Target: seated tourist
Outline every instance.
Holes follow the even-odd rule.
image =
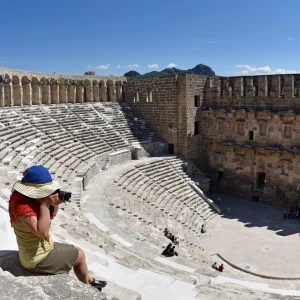
[[[223,264],[222,263],[219,267],[218,271],[221,272],[223,272],[224,268]]]
[[[178,256],[178,254],[175,250],[175,246],[171,247],[168,251],[168,254],[171,256],[175,256],[173,255]]]
[[[174,235],[171,233],[167,231],[165,235],[168,239],[169,239],[176,245],[180,244],[179,243],[179,238]]]
[[[30,271],[35,273],[53,275],[67,273],[73,268],[78,279],[85,284],[89,284],[100,290],[107,285],[105,281],[96,280],[89,275],[84,252],[80,248],[67,244],[54,242],[49,234],[51,218],[49,209],[53,205],[52,214],[52,219],[56,215],[58,208],[62,201],[59,197],[60,184],[53,180],[48,170],[42,166],[33,166],[24,171],[22,180],[15,182],[9,202],[9,208],[10,220],[15,232],[19,250],[19,257],[21,265]]]
[[[168,229],[166,227],[164,230],[164,234],[166,237],[169,233]]]
[[[212,265],[212,267],[213,269],[218,270],[219,270],[219,268],[216,262]]]
[[[206,233],[205,225],[203,224],[202,223],[201,229],[201,233]]]
[[[172,243],[169,243],[162,253],[162,255],[169,256],[170,255],[169,251],[172,247]]]
[[[173,245],[179,245],[179,237],[173,237],[175,238],[171,241],[175,244]]]

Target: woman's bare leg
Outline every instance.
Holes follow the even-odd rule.
[[[73,266],[74,272],[79,280],[84,283],[87,284],[92,282],[93,280],[93,279],[88,273],[88,268],[87,266],[85,254],[80,248],[76,247],[77,248],[79,253],[77,259],[74,264]]]

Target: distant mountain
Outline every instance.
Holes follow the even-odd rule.
[[[124,76],[131,78],[141,77],[142,75],[139,73],[135,71],[130,71],[126,73],[125,72]]]
[[[210,76],[212,77],[215,76],[215,72],[208,66],[201,64],[197,64],[194,68],[186,70],[183,70],[175,68],[167,68],[161,71],[154,71],[147,73],[143,74],[143,75],[135,71],[130,71],[124,74],[129,80],[133,80],[146,79],[156,78],[170,75],[181,74],[194,74]]]

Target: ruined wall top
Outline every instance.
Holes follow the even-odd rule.
[[[5,78],[5,75],[8,75],[10,79],[14,76],[21,78],[25,76],[30,80],[33,78],[37,78],[39,80],[43,78],[50,78],[57,79],[57,80],[62,78],[64,79],[79,80],[85,80],[87,79],[91,81],[102,81],[107,82],[108,80],[112,80],[113,82],[118,81],[127,81],[127,78],[124,76],[108,76],[86,75],[77,75],[59,74],[43,73],[27,71],[9,69],[5,68],[0,68],[0,77]]]

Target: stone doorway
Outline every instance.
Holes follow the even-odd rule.
[[[168,144],[168,153],[170,154],[174,154],[174,144]]]
[[[260,172],[258,172],[257,175],[257,189],[263,190],[265,185],[266,179],[266,173]]]

